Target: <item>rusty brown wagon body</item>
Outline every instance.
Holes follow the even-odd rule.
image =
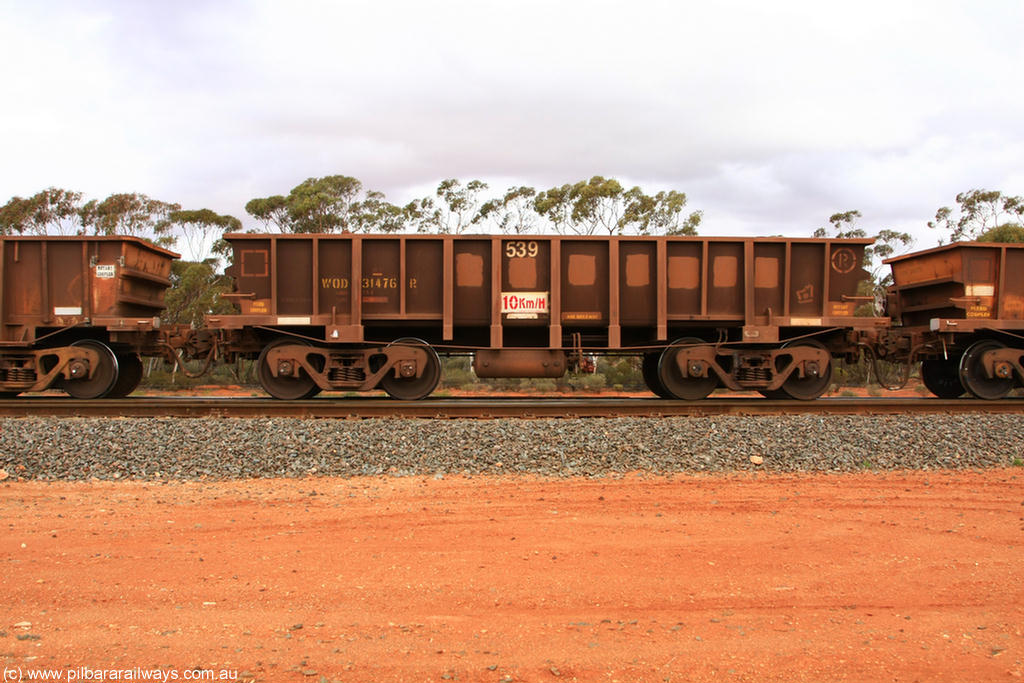
[[[860,333],[870,336],[886,326],[888,319],[855,316],[856,309],[871,297],[859,295],[864,249],[871,241],[772,238],[364,235],[296,235],[228,234],[234,255],[230,273],[235,277],[239,314],[209,317],[209,326],[223,334],[228,353],[259,357],[259,377],[271,395],[295,399],[325,389],[366,390],[380,387],[401,398],[417,398],[432,391],[439,375],[438,353],[475,353],[475,371],[483,377],[558,377],[592,353],[635,354],[644,358],[644,375],[652,389],[663,396],[700,399],[717,386],[782,393],[797,398],[816,398],[828,385],[832,357],[854,353]]]
[[[922,359],[921,376],[927,387],[936,395],[953,398],[968,392],[978,398],[999,399],[1024,382],[1024,245],[969,242],[951,244],[887,260],[894,278],[889,297],[889,313],[902,323],[888,334],[890,354],[898,358],[909,356],[909,361]]]
[[[665,398],[699,399],[718,387],[800,399],[817,398],[829,385],[833,361],[869,349],[874,356],[909,365],[920,359],[923,382],[936,395],[999,398],[1024,383],[1024,245],[959,243],[890,259],[894,282],[888,301],[890,318],[872,315],[862,264],[867,240],[765,238],[234,234],[230,235],[237,314],[209,316],[207,332],[158,329],[174,254],[132,237],[0,237],[0,395],[57,387],[82,398],[126,395],[142,377],[140,355],[167,356],[172,346],[190,357],[254,358],[263,388],[278,398],[303,398],[324,389],[354,391],[383,389],[396,398],[415,399],[430,394],[440,378],[439,354],[471,354],[480,377],[556,377],[588,365],[593,354],[637,355],[648,387]]]
[[[156,354],[161,343],[158,329],[172,262],[178,255],[133,237],[4,237],[0,239],[0,393],[9,395],[59,386],[73,396],[86,398],[126,395],[138,384],[142,369],[139,354]]]

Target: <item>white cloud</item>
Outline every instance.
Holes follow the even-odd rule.
[[[1024,60],[1018,35],[1024,12],[1017,2],[865,2],[841,6],[821,2],[624,3],[614,2],[267,2],[184,3],[74,2],[36,7],[16,2],[0,3],[0,58],[6,66],[6,105],[0,115],[0,192],[23,195],[54,184],[96,195],[128,190],[242,216],[248,198],[287,191],[307,176],[349,174],[403,202],[445,177],[494,179],[495,192],[511,184],[550,186],[603,173],[654,188],[681,189],[706,213],[705,231],[750,234],[806,234],[835,211],[857,208],[877,227],[920,226],[964,188],[986,187],[1024,195],[1019,166],[1024,95],[1014,86]]]

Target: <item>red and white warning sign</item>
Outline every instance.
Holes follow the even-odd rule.
[[[542,314],[549,314],[549,292],[503,292],[501,296],[502,304],[501,313],[510,318],[535,318]]]

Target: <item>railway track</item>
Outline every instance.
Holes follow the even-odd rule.
[[[759,398],[730,398],[688,402],[641,398],[569,398],[563,399],[502,397],[482,399],[435,398],[418,401],[400,401],[366,397],[337,399],[324,397],[300,401],[284,401],[264,398],[154,397],[88,400],[43,396],[0,401],[0,417],[56,416],[61,417],[225,417],[374,418],[396,417],[438,419],[460,419],[616,417],[660,417],[683,416],[816,414],[823,415],[898,415],[906,414],[1024,413],[1024,400],[981,401],[972,399],[902,398],[830,398],[807,402],[774,400]]]

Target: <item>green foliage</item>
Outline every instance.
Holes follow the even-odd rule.
[[[601,231],[611,234],[621,234],[623,230],[623,218],[625,197],[623,188],[617,180],[594,176],[589,181],[576,183],[569,196],[572,202],[571,211],[571,218],[579,234],[591,235]]]
[[[166,308],[162,317],[163,322],[170,324],[189,324],[196,327],[203,327],[205,315],[231,313],[234,309],[228,300],[221,298],[221,294],[231,292],[232,282],[230,277],[217,273],[211,260],[201,262],[178,261],[172,262],[171,286],[167,291],[165,297]]]
[[[291,219],[291,231],[297,233],[326,233],[338,231],[349,231],[349,212],[362,188],[360,181],[348,176],[335,175],[322,178],[310,178],[293,188],[288,197],[288,212]]]
[[[620,387],[624,390],[633,391],[642,391],[646,389],[642,376],[640,366],[640,358],[631,356],[621,357],[604,356],[599,358],[597,364],[597,372],[605,376],[607,385],[611,387]]]
[[[563,386],[567,386],[575,391],[591,392],[602,391],[607,385],[607,379],[604,374],[598,372],[593,373],[569,374],[562,378]]]
[[[412,203],[407,208],[407,217],[417,231],[444,234],[460,234],[472,225],[479,223],[482,219],[480,194],[489,186],[480,180],[472,180],[464,185],[459,180],[452,178],[441,181],[435,193],[436,199],[427,197]]]
[[[851,210],[846,212],[836,213],[830,216],[829,221],[832,226],[832,235],[829,234],[829,229],[822,227],[815,230],[813,237],[820,238],[830,237],[838,239],[848,239],[865,238],[867,235],[863,229],[855,227],[855,221],[863,216],[859,210]]]
[[[652,196],[644,194],[639,187],[634,187],[626,193],[627,204],[624,215],[624,230],[631,226],[637,234],[695,235],[703,215],[701,211],[692,212],[684,217],[682,213],[687,201],[686,194],[672,190],[659,192]]]
[[[863,387],[867,385],[871,376],[871,370],[870,365],[864,358],[860,358],[852,363],[844,361],[837,363],[833,363],[833,380],[837,385],[847,387]]]
[[[245,206],[246,212],[264,223],[264,227],[268,230],[272,227],[282,232],[290,232],[291,219],[289,214],[287,198],[281,195],[275,195],[268,197],[251,199]]]
[[[198,260],[207,256],[211,248],[216,246],[218,238],[225,232],[241,231],[242,225],[240,220],[230,215],[221,215],[209,209],[179,210],[170,212],[168,217],[171,224],[181,232],[188,253],[184,255],[192,260]]]
[[[385,201],[383,193],[372,191],[363,192],[362,182],[352,177],[337,174],[320,178],[309,178],[293,188],[287,196],[279,195],[252,199],[244,206],[247,212],[262,222],[266,228],[274,228],[282,232],[301,233],[361,232],[394,232],[402,229],[408,222],[406,211]]]
[[[92,200],[82,206],[80,212],[82,225],[97,235],[129,235],[143,237],[152,236],[158,238],[168,233],[172,224],[170,214],[181,209],[179,204],[163,202],[138,193],[120,193],[111,195],[102,201]]]
[[[972,240],[992,229],[1001,226],[1004,217],[1017,222],[1024,218],[1024,197],[1005,195],[1001,192],[981,189],[975,189],[956,194],[957,210],[947,207],[938,208],[933,221],[928,222],[928,227],[947,232],[951,242]]]
[[[525,234],[533,232],[537,224],[539,218],[534,208],[534,200],[537,192],[533,188],[524,186],[510,188],[502,198],[490,200],[481,205],[479,213],[481,221],[490,221],[497,227],[500,232],[507,234]]]
[[[163,245],[173,245],[176,241],[174,233],[181,232],[187,242],[200,246],[206,242],[201,237],[214,230],[239,229],[241,222],[230,216],[221,216],[207,209],[182,211],[179,204],[161,201],[140,193],[114,193],[102,200],[93,199],[82,203],[82,193],[51,187],[28,198],[13,197],[0,210],[0,234],[67,235],[126,235],[139,237]],[[194,259],[205,256],[205,249],[197,248],[193,254]]]
[[[192,390],[201,386],[250,386],[256,395],[264,395],[251,371],[252,365],[251,360],[242,366],[231,364],[215,364],[209,372],[199,377],[189,377],[177,371],[172,364],[154,359],[144,360],[144,376],[140,385],[141,389]]]
[[[15,196],[0,208],[0,235],[11,235],[24,233],[30,224],[32,209],[32,204],[30,200]]]
[[[82,193],[51,187],[28,198],[14,197],[0,209],[0,234],[25,234],[40,235],[53,234],[62,235],[85,234],[80,204]]]
[[[559,386],[555,379],[549,378],[535,378],[533,379],[525,379],[521,380],[520,387],[523,391],[547,394],[555,393],[559,391]]]
[[[500,197],[485,199],[486,183],[477,179],[464,183],[454,178],[442,180],[433,195],[414,200],[402,207],[387,202],[383,193],[368,190],[361,200],[362,185],[354,177],[338,175],[307,179],[288,194],[251,199],[245,206],[247,212],[264,224],[264,228],[288,232],[391,232],[412,231],[441,234],[462,234],[474,226],[487,226],[505,234],[525,234],[550,229],[559,234],[649,234],[694,235],[702,219],[701,211],[685,213],[686,194],[673,190],[647,195],[638,186],[627,190],[616,179],[594,176],[589,180],[555,187],[540,193],[528,186],[511,187]]]
[[[537,194],[533,205],[538,214],[548,220],[557,233],[587,235],[606,233],[610,235],[633,234],[695,234],[702,217],[701,212],[693,212],[684,217],[683,210],[686,205],[686,194],[677,191],[660,192],[652,196],[647,195],[637,186],[626,191],[617,180],[594,175],[590,180],[551,188]]]
[[[449,388],[457,388],[471,390],[476,386],[479,381],[471,369],[472,359],[467,356],[442,357],[442,371],[441,386]]]
[[[880,387],[879,379],[875,374],[875,365],[862,355],[851,361],[833,362],[833,381],[837,386],[846,387],[867,387],[869,395],[876,396],[882,395]],[[882,374],[882,383],[888,386],[898,382],[903,370],[903,366],[897,363],[879,360],[877,364],[878,371]]]
[[[1017,224],[1004,224],[987,230],[978,236],[976,241],[981,242],[1004,243],[1024,243],[1024,226]]]
[[[389,233],[402,231],[406,225],[407,217],[407,211],[384,200],[384,193],[373,191],[368,191],[364,200],[353,204],[350,208],[350,219],[349,226],[352,231],[368,233],[374,232]]]

